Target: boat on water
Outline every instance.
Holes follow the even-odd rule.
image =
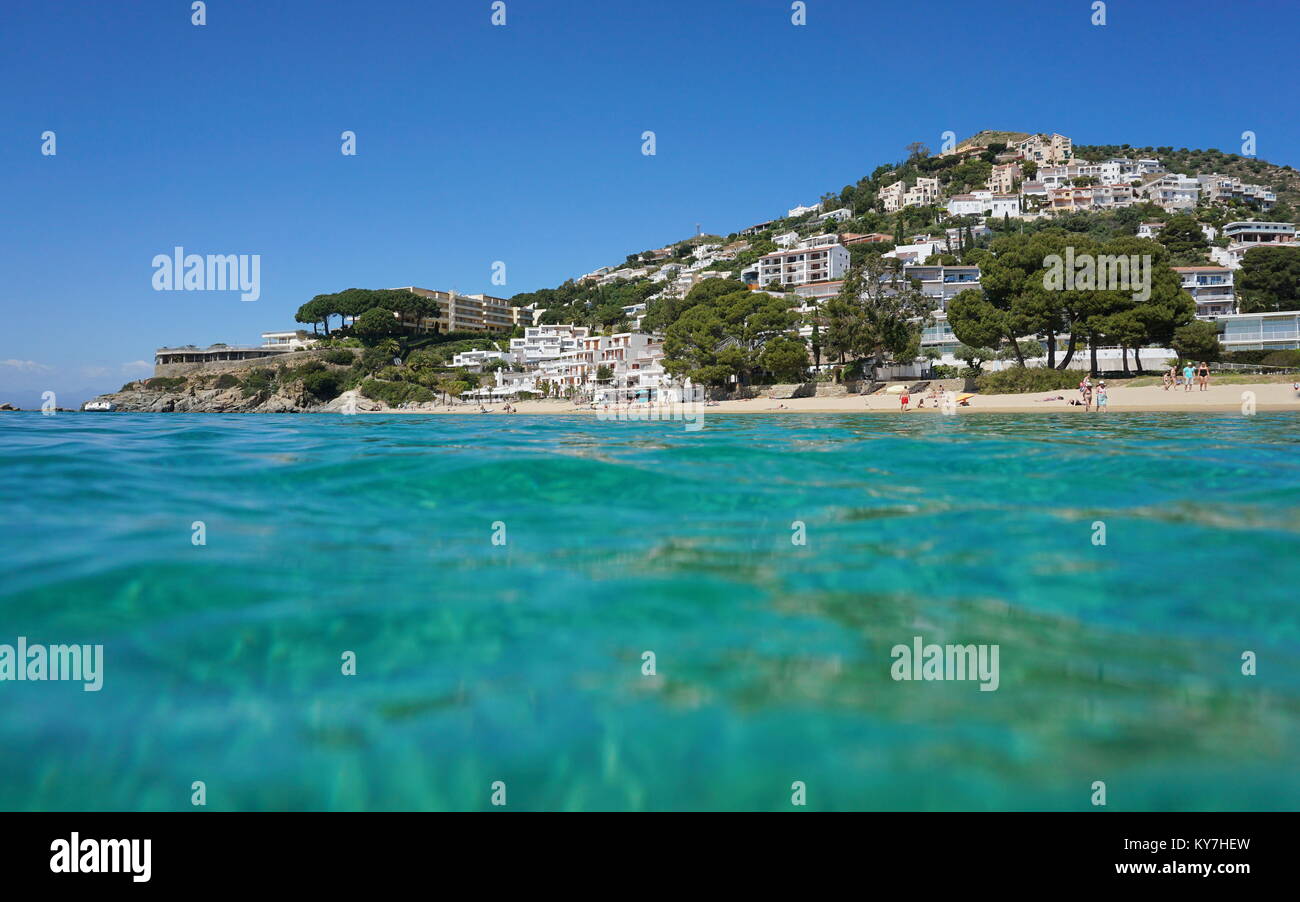
[[[113,411],[115,408],[113,403],[105,400],[88,401],[83,407],[83,411]]]

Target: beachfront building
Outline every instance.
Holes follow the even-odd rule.
[[[548,360],[560,359],[565,353],[577,349],[590,334],[589,327],[568,324],[555,324],[526,327],[524,337],[511,339],[509,356],[512,363],[525,367],[535,367]]]
[[[922,350],[932,348],[949,357],[960,343],[952,332],[946,317],[947,303],[960,292],[971,289],[980,289],[980,271],[978,266],[972,265],[904,265],[904,276],[919,282],[922,293],[934,302],[933,322],[924,328],[921,339]]]
[[[303,350],[313,347],[317,344],[317,338],[305,330],[291,330],[293,331],[270,332],[261,332],[262,348],[280,351],[292,351]]]
[[[1196,304],[1196,316],[1204,318],[1235,313],[1236,303],[1234,287],[1234,274],[1231,269],[1225,266],[1174,266],[1173,270],[1180,275],[1182,289],[1191,295]]]
[[[1277,350],[1300,349],[1300,311],[1284,311],[1286,312],[1244,313],[1206,317],[1221,326],[1220,343],[1225,351],[1248,350]]]
[[[847,249],[837,243],[818,247],[786,249],[765,255],[758,260],[757,283],[761,288],[766,288],[774,282],[783,287],[841,278],[849,268],[850,257]]]
[[[626,397],[642,396],[652,398],[657,390],[672,384],[663,367],[663,345],[661,339],[644,333],[630,332],[607,336],[585,334],[586,328],[562,326],[565,349],[556,356],[534,357],[527,363],[495,371],[495,384],[487,394],[501,398],[524,392],[555,395],[584,394],[598,399],[603,395]],[[534,338],[555,337],[550,334]]]
[[[175,376],[207,369],[236,369],[246,362],[273,358],[289,352],[287,348],[278,349],[261,346],[234,346],[218,343],[203,349],[193,345],[158,348],[155,352],[155,376]]]
[[[450,364],[454,367],[463,368],[476,373],[481,372],[485,364],[496,361],[508,363],[512,356],[507,352],[483,349],[467,351],[455,354]]]
[[[492,331],[511,331],[518,325],[531,324],[533,311],[511,306],[508,300],[483,294],[460,294],[454,291],[449,292],[408,286],[404,289],[425,298],[436,301],[439,307],[437,316],[422,318],[414,327],[421,332]]]

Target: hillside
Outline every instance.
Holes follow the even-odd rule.
[[[998,143],[1009,145],[1023,140],[1029,137],[1030,133],[1011,131],[981,130],[981,131],[962,141],[957,145],[956,150],[961,150],[974,146],[987,146],[991,144]]]
[[[1281,166],[1256,158],[1222,152],[1216,149],[1201,150],[1169,147],[1137,147],[1123,145],[1074,145],[1075,157],[1096,161],[1122,156],[1159,158],[1169,172],[1178,172],[1190,175],[1214,173],[1237,177],[1246,182],[1268,185],[1276,191],[1279,202],[1294,207],[1300,203],[1300,172],[1288,165]]]

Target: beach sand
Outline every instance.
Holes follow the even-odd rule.
[[[1287,383],[1270,383],[1212,385],[1204,392],[1195,387],[1189,393],[1178,386],[1165,391],[1162,386],[1131,387],[1115,386],[1110,388],[1108,412],[1145,411],[1242,412],[1246,392],[1253,392],[1256,412],[1300,411],[1300,395]],[[865,396],[793,398],[773,400],[764,396],[744,401],[723,401],[714,406],[696,408],[706,414],[789,413],[902,413],[898,395],[877,393]],[[1006,395],[973,395],[968,406],[956,408],[959,413],[1028,413],[1066,411],[1085,413],[1082,407],[1069,406],[1068,401],[1080,397],[1076,389]],[[519,414],[595,414],[591,407],[577,407],[567,400],[533,400],[514,403]],[[371,413],[479,415],[476,404],[423,410],[362,411]],[[938,413],[937,401],[926,399],[924,408],[916,409],[925,392],[912,395],[910,414]],[[501,414],[503,403],[487,404],[491,414]],[[1062,395],[1064,400],[1044,400]]]

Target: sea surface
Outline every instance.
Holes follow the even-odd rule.
[[[508,810],[788,810],[798,782],[810,810],[1090,810],[1100,780],[1109,810],[1300,809],[1300,415],[1060,414],[1024,415],[714,415],[695,433],[676,423],[609,423],[589,417],[102,414],[0,414],[0,643],[103,644],[103,689],[90,693],[74,682],[0,682],[0,809],[190,810],[195,780],[204,783],[208,810],[486,810],[503,783]],[[999,646],[999,688],[982,692],[977,681],[902,681],[891,678],[891,648],[923,642]]]

